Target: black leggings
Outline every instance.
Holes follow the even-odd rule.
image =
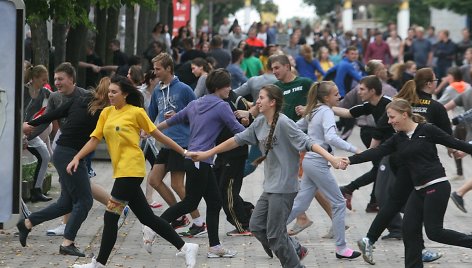
[[[185,243],[170,225],[170,224],[154,214],[148,204],[140,186],[144,178],[139,178],[125,177],[125,178],[116,178],[111,193],[112,199],[127,202],[130,208],[142,224],[143,224],[149,227],[163,238],[173,244],[177,249],[181,249]],[[105,265],[116,241],[118,228],[117,224],[120,217],[120,215],[106,210],[104,217],[104,225],[100,249],[97,261],[104,265]]]
[[[167,209],[160,217],[169,222],[171,222],[181,216],[196,210],[202,198],[205,200],[207,207],[206,220],[210,247],[215,246],[220,244],[218,233],[219,219],[219,215],[221,208],[221,201],[219,189],[211,165],[203,162],[199,162],[199,168],[195,168],[195,163],[189,159],[185,159],[184,163],[186,173],[185,198],[181,201]]]
[[[446,211],[451,190],[450,182],[444,181],[429,186],[420,190],[416,190],[412,191],[407,202],[405,209],[403,229],[403,238],[405,249],[405,268],[414,268],[423,267],[422,258],[423,241],[422,240],[422,228],[424,223],[425,232],[428,238],[436,242],[469,248],[472,248],[472,235],[468,235],[452,230],[444,228],[444,216]]]

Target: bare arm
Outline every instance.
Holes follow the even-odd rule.
[[[191,157],[193,161],[201,161],[209,158],[216,154],[217,154],[231,150],[238,147],[239,145],[236,141],[234,137],[233,137],[229,139],[228,139],[224,142],[213,148],[207,151],[203,152],[189,152],[187,155]]]
[[[183,148],[174,141],[157,129],[150,133],[151,137],[152,136],[157,140],[161,142],[166,145],[173,150],[185,156],[186,152]],[[165,123],[165,122],[166,121],[162,122]]]
[[[453,109],[456,108],[457,105],[456,104],[454,101],[455,100],[452,100],[450,101],[444,105],[445,109],[448,111]]]
[[[333,111],[335,114],[336,115],[343,118],[353,118],[349,110],[345,108],[337,107],[332,107]]]

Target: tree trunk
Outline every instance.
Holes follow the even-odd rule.
[[[99,9],[97,5],[96,10],[95,16],[96,20],[96,25],[97,31],[95,43],[95,51],[102,60],[105,60],[108,44],[106,43],[107,39],[107,34],[106,30],[107,26],[107,10],[105,9]]]
[[[33,56],[32,64],[35,65],[41,64],[47,67],[49,66],[49,47],[47,35],[47,28],[46,21],[37,19],[30,20],[30,25],[32,37]]]
[[[107,21],[106,30],[107,35],[106,38],[106,43],[107,47],[111,40],[115,39],[117,38],[118,28],[119,9],[115,8],[109,8],[108,11],[108,17]],[[113,61],[113,53],[109,48],[106,52],[105,64],[107,65],[111,65]]]
[[[152,10],[148,8],[141,6],[139,14],[138,23],[137,55],[142,56],[147,47],[150,42],[152,28],[153,28],[157,21],[157,14],[156,10]],[[156,1],[156,5],[158,4]]]
[[[66,49],[66,60],[69,62],[78,70],[78,61],[85,61],[86,58],[85,53],[87,37],[88,30],[84,24],[79,24],[74,28],[70,28],[67,38]],[[79,78],[79,76],[76,81],[79,86],[84,84],[83,77]]]
[[[54,62],[49,64],[53,64],[53,68],[57,67],[60,63],[64,62],[66,57],[66,31],[67,27],[66,24],[60,23],[56,21],[53,22],[52,44],[55,49],[54,54]]]
[[[126,15],[125,36],[125,53],[129,55],[134,55],[135,53],[135,6],[133,5],[127,5],[126,8]]]

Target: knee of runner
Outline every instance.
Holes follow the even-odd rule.
[[[121,215],[124,209],[128,202],[119,200],[113,197],[111,197],[108,201],[106,208],[106,212],[107,211],[114,214]]]

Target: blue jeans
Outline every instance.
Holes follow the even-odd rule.
[[[58,145],[56,145],[53,156],[53,162],[60,179],[61,192],[60,196],[56,202],[41,210],[31,214],[28,218],[34,226],[46,221],[54,219],[69,213],[71,213],[70,217],[66,225],[64,233],[64,238],[69,240],[74,241],[78,231],[87,217],[88,213],[92,206],[93,201],[89,179],[85,161],[81,160],[76,171],[71,175],[67,173],[66,168],[69,163],[78,152],[74,149]]]

